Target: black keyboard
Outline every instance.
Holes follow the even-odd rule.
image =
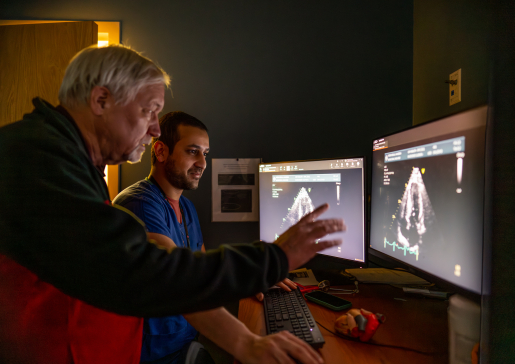
[[[286,330],[308,343],[315,349],[320,348],[326,343],[299,289],[288,292],[281,289],[274,288],[265,293],[264,305],[267,334],[271,334]]]

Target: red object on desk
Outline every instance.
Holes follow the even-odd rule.
[[[300,292],[303,293],[307,293],[315,290],[319,290],[319,287],[317,286],[304,286],[298,283],[294,283],[300,288]]]

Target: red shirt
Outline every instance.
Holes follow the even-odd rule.
[[[179,200],[174,200],[170,198],[166,197],[167,200],[170,204],[175,213],[176,216],[179,224],[182,224],[182,216],[180,208]]]
[[[0,351],[4,357],[11,357],[15,363],[90,364],[139,363],[142,339],[143,319],[135,317],[118,315],[92,306],[82,301],[66,295],[52,285],[41,280],[33,273],[6,256],[0,255],[0,333]]]

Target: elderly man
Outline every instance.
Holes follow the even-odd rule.
[[[160,134],[157,114],[163,109],[165,88],[169,83],[169,77],[150,60],[125,47],[88,48],[78,53],[67,68],[59,94],[60,105],[55,108],[37,97],[33,102],[36,109],[21,120],[0,129],[0,314],[0,362],[19,363],[138,363],[143,316],[160,316],[216,308],[228,301],[258,293],[286,277],[287,271],[304,263],[320,250],[339,243],[335,240],[316,245],[314,240],[345,228],[341,220],[315,220],[325,208],[318,209],[285,233],[273,244],[258,243],[227,246],[202,254],[179,248],[168,251],[148,242],[144,225],[127,211],[111,206],[102,171],[105,165],[139,161],[145,145]]]
[[[167,249],[188,248],[194,251],[205,251],[201,230],[195,207],[190,200],[182,195],[183,190],[195,190],[206,167],[206,157],[210,150],[207,129],[203,123],[192,116],[182,112],[171,112],[160,118],[161,138],[153,138],[151,154],[151,169],[149,177],[132,185],[120,193],[113,202],[127,208],[144,221],[149,235],[159,245]],[[190,355],[203,355],[202,349],[194,350],[201,345],[193,340],[197,334],[197,330],[244,363],[280,363],[286,361],[288,354],[300,361],[311,362],[316,360],[316,353],[304,342],[285,332],[267,337],[261,337],[254,334],[222,307],[215,309],[191,314],[145,319],[141,361],[145,363],[161,363],[177,364],[182,362],[183,353],[190,351]],[[287,279],[279,284],[285,289],[296,288],[294,283]]]

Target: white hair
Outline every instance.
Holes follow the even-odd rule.
[[[96,86],[106,87],[112,94],[116,103],[124,105],[134,100],[141,88],[149,85],[162,83],[168,88],[170,84],[170,78],[166,72],[149,59],[128,47],[120,45],[113,45],[99,48],[95,45],[82,50],[74,56],[67,68],[60,88],[58,97],[60,102],[63,106],[72,107],[88,104],[92,89]]]

